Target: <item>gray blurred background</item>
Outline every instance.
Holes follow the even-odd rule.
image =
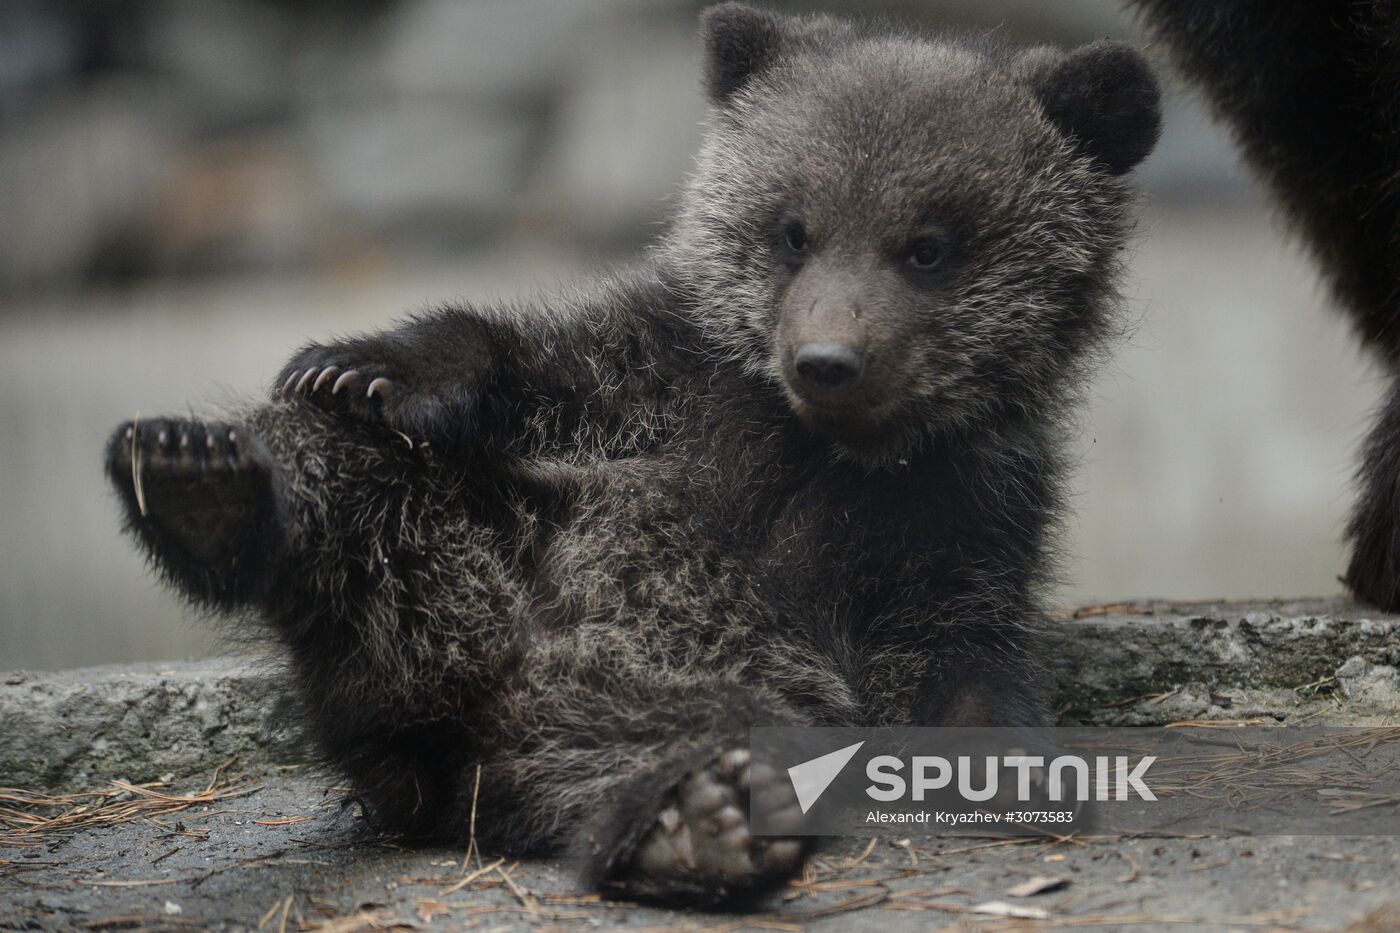
[[[198,409],[263,387],[298,341],[372,326],[441,298],[509,296],[555,283],[635,252],[661,228],[673,190],[688,168],[701,128],[694,18],[701,4],[684,0],[123,0],[8,0],[0,5],[0,669],[181,657],[217,649],[208,629],[154,583],[117,529],[116,507],[102,487],[99,450],[110,427],[134,414]],[[1082,432],[1077,518],[1070,527],[1064,602],[1142,597],[1230,597],[1335,593],[1352,450],[1380,387],[1300,251],[1281,234],[1260,194],[1194,101],[1170,81],[1165,140],[1138,176],[1147,194],[1128,292],[1134,333],[1096,385]],[[1116,0],[829,0],[800,7],[887,13],[906,20],[1068,45],[1106,36],[1143,40]]]

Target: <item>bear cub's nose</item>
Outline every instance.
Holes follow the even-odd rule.
[[[857,381],[862,372],[864,363],[862,354],[850,347],[843,344],[826,342],[814,342],[800,345],[795,350],[793,360],[794,369],[802,380],[814,387],[826,390],[845,388]]]

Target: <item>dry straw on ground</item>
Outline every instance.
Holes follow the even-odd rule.
[[[172,794],[160,789],[170,786],[165,780],[134,785],[120,780],[108,780],[108,788],[74,793],[49,793],[0,787],[0,847],[37,847],[60,836],[140,820],[151,821],[198,806],[252,794],[263,786],[246,775],[228,773],[236,759],[229,759],[217,768],[204,790],[189,794]]]

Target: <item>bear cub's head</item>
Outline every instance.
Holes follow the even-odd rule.
[[[1071,395],[1087,355],[1110,331],[1118,258],[1131,226],[1131,193],[1122,178],[1151,151],[1160,130],[1158,87],[1140,54],[1123,45],[1104,41],[1067,53],[1045,48],[1013,50],[989,43],[866,32],[827,17],[792,17],[729,2],[706,11],[701,21],[711,125],[667,250],[700,299],[702,323],[727,352],[780,387],[802,421],[860,459],[875,461],[899,455],[929,438],[1053,414]]]

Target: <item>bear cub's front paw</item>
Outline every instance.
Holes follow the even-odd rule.
[[[758,895],[788,880],[801,869],[808,851],[807,841],[796,836],[758,836],[750,833],[749,806],[766,814],[770,826],[795,834],[801,829],[802,815],[790,783],[772,767],[751,762],[748,750],[735,748],[682,779],[667,795],[651,827],[644,832],[631,857],[607,884],[625,895],[680,901],[718,903]]]
[[[336,406],[370,420],[379,420],[384,414],[384,402],[402,390],[402,386],[393,379],[386,364],[369,360],[352,351],[334,347],[314,347],[303,351],[286,366],[279,378],[281,395],[306,398],[327,407]]]
[[[284,368],[277,381],[275,394],[306,401],[323,409],[395,431],[411,442],[426,440],[454,443],[469,438],[475,431],[475,397],[471,381],[456,373],[450,379],[414,371],[414,363],[397,359],[395,348],[348,342],[340,345],[314,346],[304,349]]]

